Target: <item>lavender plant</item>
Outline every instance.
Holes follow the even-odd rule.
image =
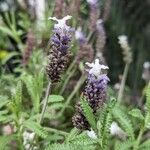
[[[0,29],[3,33],[7,33],[16,43],[15,47],[24,52],[20,54],[26,67],[22,67],[22,65],[15,66],[15,73],[18,72],[20,74],[12,74],[5,68],[7,67],[4,62],[0,74],[0,83],[1,87],[0,92],[0,150],[55,150],[107,150],[111,149],[118,150],[148,150],[150,146],[149,134],[150,124],[150,94],[149,71],[149,62],[143,63],[143,71],[142,78],[145,82],[145,87],[141,93],[141,97],[136,99],[137,103],[132,104],[130,93],[126,94],[124,90],[127,85],[126,82],[129,67],[133,59],[131,54],[132,40],[128,45],[128,40],[126,36],[119,36],[119,43],[123,51],[123,58],[125,65],[121,86],[119,86],[119,93],[114,91],[112,87],[114,83],[111,79],[112,69],[112,65],[109,65],[109,74],[107,75],[108,66],[106,64],[108,59],[103,56],[103,51],[108,48],[107,44],[111,42],[107,23],[112,21],[107,18],[111,18],[112,12],[110,13],[111,0],[104,1],[90,0],[83,1],[77,0],[70,1],[68,0],[52,1],[50,3],[46,2],[46,12],[42,4],[42,10],[54,17],[50,17],[51,22],[43,20],[44,14],[38,18],[38,23],[35,19],[36,25],[30,19],[30,28],[34,35],[34,51],[32,51],[33,47],[33,38],[32,33],[27,35],[26,43],[22,38],[23,32],[20,33],[16,24],[20,25],[20,19],[14,19],[14,14],[9,18],[7,14],[5,15],[9,28],[0,25]],[[38,30],[34,27],[39,27],[39,23],[41,24],[48,23],[51,28],[50,32],[51,37],[47,39],[44,32]],[[21,31],[29,31],[29,26],[25,28],[26,20],[21,20],[22,27]],[[16,62],[21,64],[22,62],[15,59]],[[129,103],[128,105],[124,99],[128,99]],[[110,62],[117,62],[111,58]],[[49,39],[49,44],[44,45]],[[53,21],[56,22],[53,29]],[[39,37],[39,31],[42,36],[44,37]],[[43,45],[49,49],[45,50]],[[75,28],[75,33],[71,26]],[[50,29],[45,28],[46,32]],[[67,16],[63,17],[67,12]],[[112,36],[115,40],[115,35]],[[118,93],[118,98],[115,97]],[[40,7],[38,2],[38,8]],[[40,15],[40,11],[37,13]],[[117,45],[115,48],[118,49]]]

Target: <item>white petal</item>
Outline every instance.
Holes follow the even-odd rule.
[[[68,15],[63,18],[64,21],[68,20],[72,18],[72,16]]]
[[[65,17],[61,19],[57,19],[56,17],[50,17],[47,19],[53,20],[59,22],[56,24],[55,25],[54,27],[56,28],[60,28],[64,29],[64,27],[67,31],[69,28],[70,27],[66,25],[66,22],[69,18],[70,20],[72,16],[67,15],[66,17],[65,15]]]
[[[113,135],[116,135],[123,139],[127,138],[126,137],[126,133],[120,128],[116,122],[112,122],[110,129],[110,133]]]
[[[97,77],[99,77],[101,75],[101,71],[102,69],[106,70],[104,69],[109,69],[108,66],[102,65],[99,63],[99,59],[97,59],[96,58],[95,63],[88,63],[87,61],[86,65],[92,69],[89,69],[89,73],[95,75]]]
[[[50,17],[47,19],[57,21],[60,20],[55,17]]]
[[[104,69],[109,69],[109,67],[104,65],[101,65],[101,68]]]
[[[93,130],[92,128],[91,131],[87,131],[87,135],[92,139],[97,139],[97,135],[96,134]]]
[[[90,63],[86,62],[85,64],[90,67],[93,67],[94,65],[94,63]]]

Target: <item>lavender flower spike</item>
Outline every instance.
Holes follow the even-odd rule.
[[[92,47],[88,42],[86,37],[84,33],[82,32],[81,27],[78,27],[76,31],[75,32],[75,37],[79,44],[79,50],[77,56],[77,61],[78,65],[81,61],[84,62],[89,61],[91,62],[93,60],[94,56],[94,51]]]
[[[61,19],[57,19],[56,17],[49,17],[49,19],[56,21],[58,22],[54,25],[54,29],[53,31],[54,33],[51,38],[50,42],[50,46],[51,50],[50,50],[48,58],[49,60],[48,64],[46,68],[47,73],[49,77],[52,82],[56,82],[60,80],[60,76],[63,71],[65,70],[68,65],[69,60],[71,53],[70,55],[70,51],[68,51],[69,47],[69,44],[72,38],[72,29],[70,26],[66,25],[66,21],[69,19],[71,19],[71,16],[65,16],[65,17]]]
[[[85,63],[91,68],[86,71],[88,71],[88,75],[87,84],[83,92],[83,96],[85,97],[93,111],[93,113],[96,113],[97,110],[102,107],[106,100],[107,88],[107,84],[109,80],[106,73],[102,72],[107,69],[108,69],[108,67],[104,65],[99,64],[99,60],[97,59],[96,58],[95,63]],[[90,127],[84,115],[83,114],[83,110],[82,110],[80,102],[78,102],[75,107],[76,107],[76,112],[77,112],[73,117],[72,119],[74,126],[78,128],[83,130],[88,129],[89,131]]]
[[[98,16],[99,12],[98,5],[98,0],[87,0],[87,4],[88,2],[90,9],[90,11],[89,16],[90,14],[89,23],[89,28],[91,31],[95,31],[96,26],[96,22],[98,18],[99,14]]]

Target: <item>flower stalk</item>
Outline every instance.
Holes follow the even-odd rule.
[[[51,81],[49,81],[46,91],[45,97],[43,102],[43,106],[40,119],[39,122],[41,124],[43,120],[45,111],[46,111],[47,103],[48,103],[48,99],[51,89]]]
[[[125,84],[127,77],[127,76],[129,69],[130,64],[132,61],[132,56],[131,49],[128,43],[128,40],[126,35],[121,35],[117,38],[119,39],[118,43],[119,43],[123,51],[123,59],[125,63],[125,66],[123,76],[121,83],[121,84],[118,95],[118,102],[120,103],[123,97],[124,87],[125,89]]]

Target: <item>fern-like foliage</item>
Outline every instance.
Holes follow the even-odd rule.
[[[16,120],[19,118],[22,111],[22,84],[20,80],[17,85],[16,91],[14,95],[12,97],[10,102],[9,102],[7,106],[8,106],[8,107],[12,112]]]
[[[4,96],[0,96],[0,122],[6,123],[9,119],[8,114],[8,110],[6,110],[5,106],[6,106],[8,102],[9,102],[7,97]]]
[[[39,124],[31,120],[28,120],[24,122],[23,125],[24,127],[32,131],[36,134],[42,138],[46,138],[48,135],[48,133],[44,127],[43,127]]]
[[[51,144],[53,145],[49,145],[45,150],[93,150],[96,148],[93,146],[84,146],[72,144]]]
[[[96,129],[96,123],[95,116],[94,116],[92,108],[89,106],[88,102],[85,97],[82,96],[81,99],[81,106],[83,110],[84,115],[89,123],[93,129]]]
[[[134,139],[134,131],[133,126],[130,119],[127,114],[122,108],[121,110],[121,106],[118,105],[117,104],[113,110],[113,116],[121,126],[122,128],[128,135],[130,137],[133,139]]]
[[[42,95],[43,89],[43,82],[44,74],[42,70],[38,75],[34,76],[28,75],[22,77],[22,79],[24,82],[27,88],[27,90],[31,98],[33,106],[35,112],[39,112],[40,104],[40,99]]]
[[[93,139],[92,139],[88,136],[86,132],[84,132],[80,134],[77,136],[73,138],[75,139],[70,140],[71,145],[72,144],[84,146],[92,145],[97,143],[97,140]]]
[[[139,149],[142,150],[149,150],[150,146],[150,139],[147,140],[140,145]]]
[[[5,106],[6,106],[6,105],[8,102],[8,98],[5,96],[0,95],[0,109]]]
[[[133,141],[131,140],[127,140],[123,142],[121,142],[117,141],[115,145],[115,150],[130,150],[131,149],[133,145]]]
[[[144,117],[140,109],[136,108],[134,109],[132,109],[129,113],[131,116],[141,121],[145,120],[144,119]]]
[[[100,115],[99,120],[97,124],[98,132],[100,143],[100,145],[102,149],[106,149],[108,144],[108,141],[110,133],[109,131],[112,121],[112,110],[115,105],[116,101],[117,100],[113,99],[106,105],[106,103],[101,111],[100,110]]]

